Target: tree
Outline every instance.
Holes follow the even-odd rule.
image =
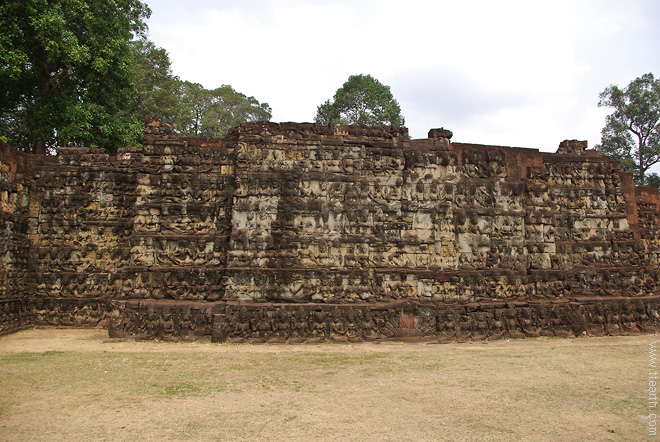
[[[237,126],[242,122],[261,121],[269,121],[272,116],[272,110],[268,103],[260,103],[252,96],[248,97],[245,95],[236,91],[230,85],[224,85],[211,91],[211,104],[205,113],[202,122],[202,134],[206,136],[215,137],[220,137],[225,135],[230,128]]]
[[[151,15],[147,5],[138,0],[4,0],[0,5],[0,126],[11,143],[24,150],[42,154],[58,145],[84,145],[114,149],[118,146],[133,144],[139,139],[144,126],[131,107],[136,95],[133,60],[135,54],[129,42],[146,31],[145,19]]]
[[[601,144],[594,147],[598,152],[620,160],[623,170],[632,172],[637,185],[644,185],[647,180],[647,173],[649,168],[660,161],[660,80],[655,80],[653,74],[648,73],[632,81],[626,88],[622,89],[615,85],[611,85],[600,94],[599,107],[609,107],[614,109],[613,113],[607,117],[606,124],[601,133]]]
[[[166,121],[171,121],[176,117],[178,110],[178,95],[181,82],[172,72],[169,56],[165,49],[156,47],[154,43],[145,38],[141,38],[131,42],[134,53],[134,59],[135,81],[137,92],[134,106],[134,110],[140,120],[150,117]]]
[[[207,109],[211,103],[210,91],[206,90],[201,84],[184,81],[179,86],[178,106],[177,113],[175,120],[175,128],[179,134],[194,136],[200,136],[202,127],[202,119]]]
[[[272,109],[267,103],[261,103],[252,96],[248,97],[236,91],[230,85],[225,85],[213,90],[208,90],[198,83],[182,82],[179,106],[179,115],[175,122],[175,127],[181,134],[193,136],[218,137],[224,136],[229,129],[243,122],[254,121],[270,121]]]
[[[653,173],[648,175],[645,177],[645,185],[649,186],[656,187],[660,190],[660,177],[657,173]]]
[[[352,75],[336,92],[332,101],[328,100],[317,108],[316,123],[326,125],[331,123],[365,125],[384,125],[403,126],[405,122],[398,103],[393,97],[389,86],[384,85],[370,75]]]

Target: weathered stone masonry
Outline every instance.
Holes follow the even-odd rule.
[[[619,163],[585,149],[586,142],[564,141],[555,155],[527,149],[452,143],[449,130],[432,129],[427,140],[410,140],[405,129],[386,127],[328,126],[288,123],[248,123],[232,130],[224,140],[178,138],[167,124],[151,121],[141,149],[120,149],[116,158],[93,148],[61,148],[57,159],[25,155],[4,144],[0,145],[0,303],[0,331],[6,333],[30,325],[107,325],[112,336],[187,339],[209,336],[218,341],[289,342],[421,337],[443,341],[547,335],[568,336],[656,332],[660,325],[659,302],[660,198],[656,189],[634,187],[630,175],[619,171]]]

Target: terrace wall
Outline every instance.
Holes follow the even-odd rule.
[[[72,325],[108,325],[111,335],[184,339],[210,336],[217,340],[296,341],[322,339],[348,340],[420,337],[444,340],[550,335],[610,334],[652,332],[658,330],[660,198],[656,189],[634,187],[631,175],[619,171],[619,163],[586,149],[586,142],[564,141],[554,155],[531,149],[452,143],[449,130],[432,129],[427,140],[410,140],[405,129],[386,127],[330,126],[290,123],[246,123],[232,130],[224,140],[178,138],[167,124],[149,121],[142,149],[120,149],[116,158],[101,150],[62,147],[56,160],[28,157],[5,145],[0,146],[1,199],[0,277],[1,327],[8,332],[29,324]]]

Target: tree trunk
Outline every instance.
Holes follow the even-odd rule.
[[[46,65],[40,69],[39,76],[39,89],[38,94],[42,97],[48,96],[53,94],[53,88],[51,84],[51,76],[50,67],[47,62]],[[32,144],[32,150],[34,154],[46,155],[46,142],[42,135],[33,135]],[[44,129],[40,127],[38,131],[42,131]]]

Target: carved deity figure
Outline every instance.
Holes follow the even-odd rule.
[[[539,332],[538,334],[535,318],[535,309],[528,307],[523,307],[520,312],[520,322],[522,330],[526,337],[539,337]]]
[[[506,326],[507,336],[512,339],[520,339],[524,338],[524,333],[522,333],[520,325],[518,321],[518,312],[516,308],[512,307],[507,307],[504,311],[504,322]]]
[[[365,307],[363,311],[362,318],[362,334],[365,340],[370,341],[378,338],[379,337],[375,330],[376,326],[375,318],[372,311],[369,307]]]
[[[330,319],[330,336],[333,341],[348,341],[347,328],[343,314],[343,312],[338,309],[334,309],[331,314]]]
[[[604,309],[602,303],[598,302],[588,310],[587,315],[587,333],[591,336],[603,336],[606,334],[605,321]]]
[[[488,338],[494,340],[498,339],[502,339],[505,335],[505,327],[504,322],[502,316],[501,309],[496,307],[491,310],[487,312],[488,334]]]
[[[455,324],[451,310],[447,308],[439,308],[437,314],[436,325],[437,337],[438,341],[443,343],[450,342],[454,340],[456,336]]]

